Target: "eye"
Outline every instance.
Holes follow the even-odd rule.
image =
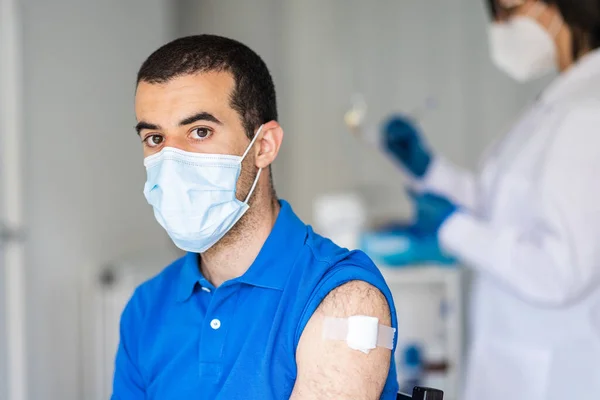
[[[143,141],[145,145],[151,148],[159,146],[164,140],[163,136],[157,134],[153,134],[146,137],[145,137]]]
[[[211,136],[212,132],[209,128],[201,127],[197,128],[195,128],[191,130],[191,135],[193,139],[198,140],[203,140],[207,139]]]

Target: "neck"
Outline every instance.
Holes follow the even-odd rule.
[[[565,71],[574,63],[572,40],[572,35],[567,25],[563,23],[563,25],[554,39],[557,51],[557,63],[558,69],[561,73]]]
[[[204,277],[216,287],[220,286],[224,282],[242,276],[250,267],[255,260],[272,230],[280,210],[280,204],[269,192],[264,195],[255,197],[248,210],[233,228],[216,244],[200,256],[200,267]]]

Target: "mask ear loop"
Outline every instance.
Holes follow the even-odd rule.
[[[244,203],[248,203],[249,199],[253,192],[258,182],[262,169],[263,168],[259,168],[256,177],[250,190],[245,200],[244,199]]]
[[[246,156],[252,147],[261,132],[264,125],[261,125],[255,134],[253,139],[252,140],[244,153],[241,158],[240,163]],[[250,190],[246,198],[245,197],[244,203],[248,203],[250,197],[255,189],[262,171],[262,168],[259,168],[256,177]]]
[[[241,157],[240,162],[244,159],[252,147],[261,132],[264,125],[261,125],[258,129],[250,143],[245,151]]]

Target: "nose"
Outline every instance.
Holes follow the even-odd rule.
[[[178,164],[170,160],[164,160],[150,170],[148,170],[148,177],[146,191],[153,202],[159,202],[164,205],[177,206],[185,206],[185,203],[189,203],[189,199],[187,195],[187,188],[184,183],[180,178],[179,171],[177,170]]]
[[[171,135],[173,136],[166,137],[164,142],[163,147],[168,147],[177,149],[189,152],[194,152],[193,146],[188,139],[187,141],[185,136],[177,135]]]

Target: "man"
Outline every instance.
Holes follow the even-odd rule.
[[[137,289],[122,315],[121,341],[116,360],[113,399],[325,399],[395,399],[397,386],[392,350],[396,318],[391,294],[378,270],[362,252],[348,252],[316,234],[294,214],[289,204],[276,198],[270,170],[282,143],[283,131],[277,120],[275,89],[267,67],[257,54],[239,42],[217,36],[203,35],[178,39],[157,50],[144,62],[138,74],[135,104],[138,133],[142,141],[148,178],[143,191],[157,218],[177,246],[189,253]],[[363,348],[364,343],[351,343],[350,335],[360,342],[374,333],[361,333],[369,320],[380,333],[391,332],[389,343]]]

